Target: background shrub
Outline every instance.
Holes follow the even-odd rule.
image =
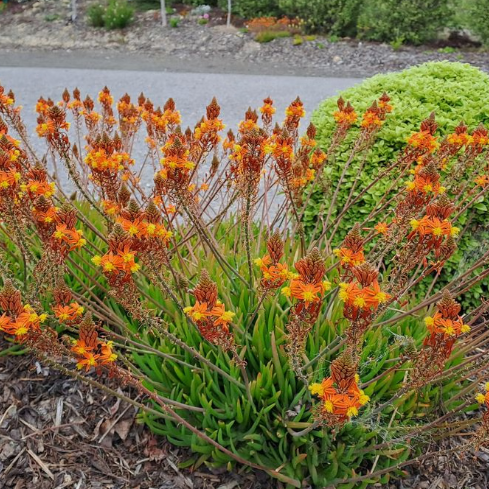
[[[486,0],[467,0],[466,21],[467,22],[466,26],[468,29],[479,37],[482,43],[489,46],[489,6]]]
[[[120,29],[126,27],[132,20],[134,12],[134,9],[130,6],[126,0],[111,0],[108,5],[104,17],[105,25],[106,29]]]
[[[106,5],[98,4],[94,4],[90,6],[87,12],[90,24],[95,27],[104,27],[109,30],[117,29],[121,29],[129,25],[133,18],[134,10],[132,6],[130,6],[126,0],[112,0]]]
[[[366,0],[362,5],[358,21],[357,32],[366,39],[378,41],[391,41],[401,39],[405,42],[420,44],[427,41],[433,40],[442,29],[447,26],[452,16],[447,0]]]
[[[433,62],[409,69],[399,73],[377,75],[341,93],[342,97],[351,102],[360,115],[373,101],[386,91],[392,99],[394,110],[378,135],[376,143],[369,153],[362,177],[362,186],[371,183],[379,171],[394,161],[410,135],[419,129],[420,123],[434,111],[439,128],[437,134],[445,134],[451,131],[463,120],[469,127],[474,128],[480,123],[489,124],[489,76],[478,69],[463,63]],[[465,233],[459,243],[459,249],[445,267],[438,284],[443,285],[445,276],[453,277],[463,272],[471,261],[469,257],[475,257],[481,241],[486,239],[489,234],[486,228],[487,208],[485,203],[479,202],[470,216],[462,216],[459,222],[463,225],[470,218],[471,233]],[[336,108],[336,96],[323,102],[314,113],[312,118],[318,129],[318,143],[326,150],[335,126],[332,115]],[[362,222],[384,194],[389,182],[383,181],[372,188],[357,205],[352,208],[343,219],[342,223]],[[314,234],[318,214],[328,208],[329,195],[318,187],[314,192],[305,216],[306,229],[310,235]],[[358,167],[354,164],[349,170],[341,188],[337,206],[332,213],[332,221],[344,206]],[[335,163],[325,171],[331,180],[332,187],[338,181],[343,167],[349,155],[346,146],[337,153]],[[472,290],[471,301],[478,301],[482,290],[487,290],[487,281]],[[340,227],[336,240],[342,239],[348,229]]]
[[[345,36],[356,36],[356,23],[358,15],[358,8],[360,4],[360,0],[279,0],[279,5],[285,15],[298,17],[303,20],[307,30],[317,32],[327,32],[334,35]]]
[[[105,23],[104,20],[105,10],[105,6],[99,3],[97,3],[89,6],[87,10],[87,14],[89,21],[90,25],[94,27],[104,27]]]

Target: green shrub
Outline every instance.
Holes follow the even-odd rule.
[[[357,28],[359,34],[366,39],[387,42],[403,38],[404,42],[419,44],[436,38],[440,31],[449,24],[452,14],[448,4],[448,0],[365,0],[361,5]]]
[[[418,129],[420,124],[432,111],[436,111],[436,120],[439,126],[438,134],[448,134],[462,120],[473,129],[480,123],[489,124],[489,76],[478,69],[466,64],[445,62],[432,62],[399,73],[377,75],[341,93],[342,98],[351,102],[360,115],[373,101],[386,91],[392,99],[394,110],[379,133],[377,142],[369,153],[362,177],[362,186],[370,184],[381,169],[393,162],[409,136]],[[454,277],[469,267],[464,265],[470,256],[476,256],[480,240],[486,239],[487,207],[480,201],[470,219],[471,233],[465,233],[458,244],[459,249],[445,266],[439,284],[443,284],[446,276]],[[312,118],[318,129],[319,145],[326,149],[335,125],[332,115],[336,108],[336,96],[323,102],[314,113]],[[383,181],[372,188],[362,199],[361,203],[350,210],[341,222],[346,225],[356,222],[362,222],[382,197],[390,182]],[[314,234],[318,214],[328,207],[329,195],[318,188],[314,192],[305,216],[305,226],[309,234]],[[354,164],[341,187],[336,210],[332,211],[331,221],[333,221],[346,202],[357,168]],[[334,186],[349,155],[345,148],[338,152],[333,166],[327,169],[327,176]],[[474,289],[470,299],[473,303],[479,299],[482,290],[487,290],[487,281]],[[340,226],[337,240],[341,239],[348,230]],[[467,222],[468,216],[462,216],[460,223]]]
[[[126,0],[111,0],[108,5],[106,9],[104,17],[105,27],[108,30],[125,28],[133,19],[134,9],[130,6]]]
[[[356,22],[358,14],[359,5],[361,4],[360,0],[279,0],[279,5],[285,15],[290,16],[297,16],[303,20],[307,30],[318,32],[327,32],[334,35],[345,36],[352,36],[356,35]]]
[[[105,23],[104,18],[105,12],[105,8],[101,3],[97,3],[89,6],[87,10],[87,14],[89,21],[90,25],[94,27],[104,27]]]
[[[232,7],[234,13],[246,19],[248,19],[265,16],[281,16],[285,14],[279,5],[280,0],[233,0]],[[218,3],[221,8],[227,9],[227,0],[222,0]]]
[[[134,10],[132,6],[130,6],[126,0],[112,0],[105,6],[99,3],[90,6],[87,12],[90,24],[95,27],[104,27],[109,30],[125,28],[133,19]]]
[[[177,28],[179,25],[180,21],[180,17],[172,17],[169,19],[169,23],[170,27],[175,28]]]
[[[467,7],[465,19],[467,23],[466,27],[472,32],[477,35],[484,44],[489,46],[489,8],[486,0],[467,0]]]

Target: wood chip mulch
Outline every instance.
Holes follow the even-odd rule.
[[[55,370],[42,366],[29,355],[0,357],[0,489],[226,489],[273,489],[277,485],[264,475],[243,470],[230,474],[224,469],[211,471],[201,467],[195,471],[180,469],[177,465],[190,457],[187,451],[172,446],[161,437],[157,437],[137,421],[135,408],[87,385],[64,376]],[[454,452],[449,455],[435,455],[420,465],[410,467],[408,478],[384,486],[378,484],[371,486],[386,489],[487,489],[489,485],[489,450],[483,448],[477,453]],[[455,443],[463,444],[462,440],[452,439],[433,449],[452,449]]]

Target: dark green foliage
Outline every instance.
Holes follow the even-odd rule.
[[[460,63],[439,62],[423,64],[400,73],[375,76],[341,94],[345,100],[350,100],[359,115],[377,98],[386,91],[392,99],[394,110],[381,130],[373,147],[369,153],[363,174],[361,187],[367,186],[381,170],[393,162],[411,134],[419,129],[420,122],[434,111],[439,128],[438,134],[444,135],[452,131],[462,119],[473,130],[480,122],[489,125],[489,76],[476,68]],[[487,208],[485,202],[476,203],[471,216],[462,216],[457,223],[461,228],[470,218],[470,232],[464,233],[459,243],[459,249],[445,267],[438,285],[443,285],[446,276],[452,278],[464,272],[476,256],[480,241],[487,236]],[[352,208],[343,219],[334,245],[338,245],[340,241],[354,222],[362,222],[382,197],[390,183],[384,179],[373,187],[363,198],[361,202]],[[318,143],[326,150],[335,126],[332,114],[336,109],[336,96],[323,102],[312,116],[318,128]],[[305,216],[306,229],[309,234],[314,234],[318,213],[328,209],[330,196],[317,187]],[[336,218],[338,210],[343,208],[356,173],[357,165],[353,165],[348,172],[340,191],[337,207],[332,213],[332,221]],[[326,170],[333,186],[338,180],[349,154],[346,143],[338,153],[334,165]],[[475,305],[484,287],[487,291],[487,281],[472,289],[470,301]]]
[[[467,23],[466,27],[479,37],[483,44],[489,46],[489,5],[487,0],[466,0],[466,6],[467,6],[465,19]]]
[[[406,43],[420,44],[435,39],[442,29],[448,25],[452,16],[447,0],[365,0],[362,4],[357,26],[358,34],[366,39],[378,41],[391,41],[401,39]]]
[[[359,8],[362,2],[359,0],[279,0],[279,5],[283,13],[289,16],[298,17],[304,21],[305,28],[309,31],[314,32],[323,32],[341,36],[352,36],[356,35],[356,24]]]
[[[89,21],[90,25],[94,27],[104,27],[105,23],[104,19],[105,11],[105,6],[99,3],[96,3],[89,6],[87,10],[87,14]]]

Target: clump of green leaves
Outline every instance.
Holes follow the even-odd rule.
[[[280,38],[291,37],[291,33],[287,31],[271,31],[265,30],[267,31],[258,32],[260,33],[256,34],[255,40],[260,43],[267,43]]]
[[[89,23],[94,27],[104,27],[109,30],[120,29],[127,27],[133,19],[134,11],[133,7],[125,0],[110,0],[108,4],[104,5],[99,3],[93,4],[88,8],[87,13],[89,19]]]
[[[169,20],[169,24],[171,28],[176,28],[179,26],[180,22],[180,17],[171,17]]]

